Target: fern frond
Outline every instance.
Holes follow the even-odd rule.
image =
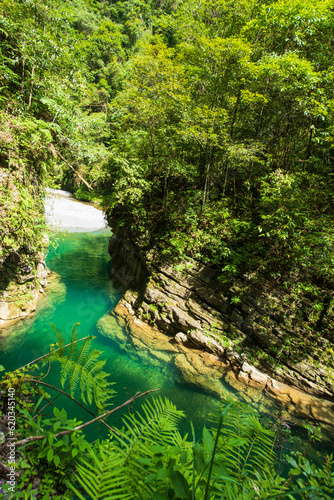
[[[61,376],[61,383],[63,387],[68,380],[70,384],[71,397],[75,395],[76,390],[80,390],[80,395],[84,403],[92,404],[94,402],[99,410],[104,410],[108,400],[114,392],[111,388],[113,384],[107,380],[110,375],[102,370],[106,361],[98,359],[103,351],[93,350],[89,350],[86,344],[79,352],[76,358],[72,359],[68,357],[63,357],[59,360],[62,365]]]
[[[88,340],[81,344],[80,349],[76,357],[76,359],[77,363],[81,364],[85,364],[86,360],[89,355],[91,348],[91,339],[86,339]]]
[[[85,500],[89,498],[93,500],[127,500],[133,498],[128,491],[130,479],[128,476],[124,467],[124,459],[120,453],[114,450],[107,449],[107,447],[100,444],[96,454],[91,448],[90,453],[91,462],[84,460],[78,465],[76,478],[81,487],[83,494],[73,485],[69,484],[70,487],[80,500]]]
[[[72,331],[70,347],[68,355],[69,358],[75,357],[74,356],[78,347],[78,345],[76,341],[78,340],[77,327],[81,323],[76,323],[73,328]]]
[[[52,349],[50,353],[42,363],[43,364],[55,361],[56,360],[60,357],[64,355],[65,349],[65,341],[63,336],[60,330],[57,330],[54,324],[50,324],[57,337],[57,341],[58,341],[56,345],[58,345],[57,349]]]
[[[57,335],[58,341],[60,348],[46,357],[46,361],[50,362],[58,361],[61,365],[61,376],[60,381],[63,388],[68,381],[70,385],[71,396],[74,397],[75,392],[79,389],[81,398],[86,405],[87,400],[89,404],[95,403],[99,411],[102,411],[108,403],[108,401],[114,392],[111,388],[113,384],[107,380],[109,374],[103,371],[106,360],[99,359],[103,351],[93,350],[91,347],[92,337],[83,338],[81,344],[78,342],[76,324],[73,329],[70,343],[66,347],[61,332],[53,328]]]
[[[124,427],[119,432],[119,436],[113,434],[109,448],[121,454],[128,475],[131,479],[131,486],[132,498],[150,499],[155,497],[156,491],[144,479],[157,473],[156,463],[161,455],[166,462],[174,456],[174,449],[186,451],[191,449],[191,445],[186,436],[182,438],[178,430],[178,424],[184,414],[175,407],[169,400],[158,397],[143,404],[140,411],[123,417],[122,419]],[[137,495],[140,489],[141,494]]]
[[[174,445],[182,440],[181,436],[177,429],[178,424],[184,413],[176,408],[168,399],[163,400],[161,397],[153,399],[151,403],[149,401],[142,405],[142,410],[144,415],[138,412],[124,417],[123,422],[127,430],[123,443],[126,447],[126,459],[128,459],[137,447],[139,447],[148,442],[163,446],[169,444]]]
[[[223,461],[229,473],[230,477],[240,482],[247,478],[255,477],[258,470],[265,470],[272,466],[275,459],[275,455],[272,450],[272,446],[273,432],[263,427],[260,422],[257,415],[253,409],[247,405],[242,403],[234,403],[229,410],[225,417],[219,442],[219,448],[217,454],[218,460]]]

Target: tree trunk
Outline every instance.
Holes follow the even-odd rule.
[[[208,161],[206,165],[205,175],[204,186],[203,198],[202,203],[202,207],[201,211],[203,212],[203,210],[208,199],[209,189],[209,177],[210,169],[212,161],[212,144],[210,144],[209,155]]]
[[[241,98],[241,89],[242,91],[241,87],[238,92],[237,99],[234,109],[232,121],[230,129],[230,137],[233,138],[234,125],[235,125],[237,113],[238,108]]]
[[[207,200],[208,186],[208,180],[210,169],[210,160],[207,164],[205,178],[204,188],[202,204],[202,213]]]
[[[309,159],[312,153],[312,141],[313,131],[314,127],[312,123],[312,119],[310,120],[309,133],[308,142],[306,155],[307,159]]]
[[[35,66],[32,67],[31,76],[30,90],[29,94],[28,109],[31,107],[32,98],[33,84],[33,80],[34,76]]]

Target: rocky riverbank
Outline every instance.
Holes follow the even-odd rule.
[[[31,260],[31,265],[26,264],[20,265],[20,251],[14,251],[1,263],[3,267],[0,280],[0,330],[4,329],[34,313],[39,299],[43,297],[50,272],[46,266],[44,252],[36,252]],[[45,217],[49,228],[63,231],[78,232],[96,231],[107,226],[104,212],[88,204],[79,202],[73,199],[72,194],[61,190],[49,190],[44,203],[45,211]],[[14,184],[9,186],[16,202],[20,201],[19,193]],[[48,244],[48,238],[45,234],[43,246],[46,252]]]
[[[129,344],[137,348],[139,355],[143,356],[147,355],[165,363],[172,363],[178,369],[182,381],[219,399],[231,398],[231,393],[226,390],[226,383],[238,391],[238,398],[248,403],[256,403],[263,412],[272,409],[271,401],[284,408],[286,414],[297,419],[306,419],[315,420],[324,424],[333,425],[334,403],[305,393],[261,373],[253,367],[244,363],[247,377],[234,365],[222,357],[206,350],[195,346],[190,343],[185,344],[177,338],[171,338],[137,318],[126,299],[122,299],[113,312],[102,317],[97,324],[100,333],[116,342],[119,347],[126,350]],[[116,327],[121,325],[122,329]]]
[[[287,407],[291,413],[304,418],[310,418],[329,423],[333,422],[334,406],[333,334],[330,326],[333,320],[333,298],[328,295],[327,308],[323,313],[320,321],[312,316],[313,307],[312,298],[307,296],[299,297],[267,283],[259,283],[249,275],[234,281],[233,286],[218,284],[214,270],[191,259],[181,267],[160,261],[158,248],[144,254],[130,241],[122,241],[112,237],[109,248],[113,261],[112,276],[126,287],[127,291],[115,311],[115,315],[127,316],[129,325],[139,319],[152,326],[160,335],[164,334],[170,345],[191,349],[191,359],[184,361],[176,354],[175,363],[178,367],[189,365],[186,377],[187,381],[206,380],[203,389],[211,391],[217,376],[199,376],[195,374],[199,353],[206,352],[216,358],[215,369],[229,384],[245,394],[245,398],[258,398],[265,394]],[[318,330],[321,322],[321,334]]]
[[[48,270],[45,265],[44,254],[48,243],[43,216],[43,203],[41,189],[36,179],[31,179],[31,184],[28,184],[24,174],[24,169],[18,168],[11,171],[9,168],[0,172],[0,218],[1,222],[0,233],[0,330],[5,328],[30,315],[35,311],[38,298],[42,296],[47,282]]]
[[[37,303],[44,293],[44,289],[47,285],[47,278],[50,272],[45,263],[43,255],[40,259],[35,270],[31,267],[23,268],[19,276],[13,274],[12,279],[0,295],[0,330],[8,327],[22,319],[31,315],[36,309]]]

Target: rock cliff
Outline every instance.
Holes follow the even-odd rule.
[[[0,294],[0,330],[5,328],[30,315],[36,310],[36,306],[39,299],[44,293],[44,289],[47,285],[47,278],[49,271],[45,264],[44,258],[42,256],[35,269],[29,268],[24,268],[19,276],[13,271],[12,278],[8,285],[4,280]],[[8,277],[8,269],[7,274]]]
[[[48,244],[48,240],[44,230],[43,202],[40,188],[34,178],[28,182],[25,178],[24,169],[18,169],[11,171],[0,171],[0,304],[0,330],[9,326],[32,313],[35,309],[39,297],[43,295],[49,271],[45,265],[44,254]]]
[[[267,394],[284,404],[299,407],[298,415],[313,418],[319,417],[314,400],[306,404],[302,401],[306,394],[322,398],[324,407],[323,420],[334,420],[334,371],[333,332],[329,326],[334,323],[333,297],[327,292],[327,308],[315,318],[312,297],[299,297],[273,284],[258,281],[252,276],[244,276],[234,280],[233,285],[218,282],[215,270],[197,261],[189,260],[180,267],[161,261],[159,249],[154,249],[145,253],[130,241],[123,241],[113,237],[110,242],[109,250],[113,260],[112,275],[127,289],[118,306],[127,310],[129,314],[144,321],[173,339],[176,344],[194,348],[201,352],[205,351],[219,358],[227,369],[225,379],[235,388],[247,387]],[[175,363],[180,364],[181,360],[176,356]]]

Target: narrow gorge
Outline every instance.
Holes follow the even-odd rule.
[[[154,337],[154,331],[159,332],[159,342],[164,339],[165,349],[186,353],[189,347],[189,356],[175,353],[175,364],[181,371],[186,382],[202,388],[219,397],[221,388],[216,380],[223,379],[240,392],[246,402],[258,401],[263,393],[277,402],[295,416],[333,424],[334,410],[334,375],[331,345],[333,334],[328,325],[334,320],[333,297],[320,321],[313,317],[313,300],[304,298],[301,304],[295,296],[275,286],[257,282],[251,275],[235,280],[232,286],[225,286],[218,283],[214,269],[190,258],[180,266],[161,261],[161,249],[156,248],[145,253],[129,240],[123,240],[113,236],[109,244],[109,251],[112,257],[112,278],[121,283],[127,290],[112,314],[122,325],[127,324],[130,332],[138,319],[147,324],[146,330],[151,331],[149,338]],[[217,370],[212,377],[206,375],[207,365],[202,360],[204,352],[211,354],[210,362]],[[108,316],[101,320],[102,329],[108,327]]]
[[[276,498],[333,500],[334,392],[334,51],[334,0],[85,0],[0,0],[0,496],[33,500],[88,499],[234,500]],[[17,461],[9,462],[14,415],[16,419]]]

